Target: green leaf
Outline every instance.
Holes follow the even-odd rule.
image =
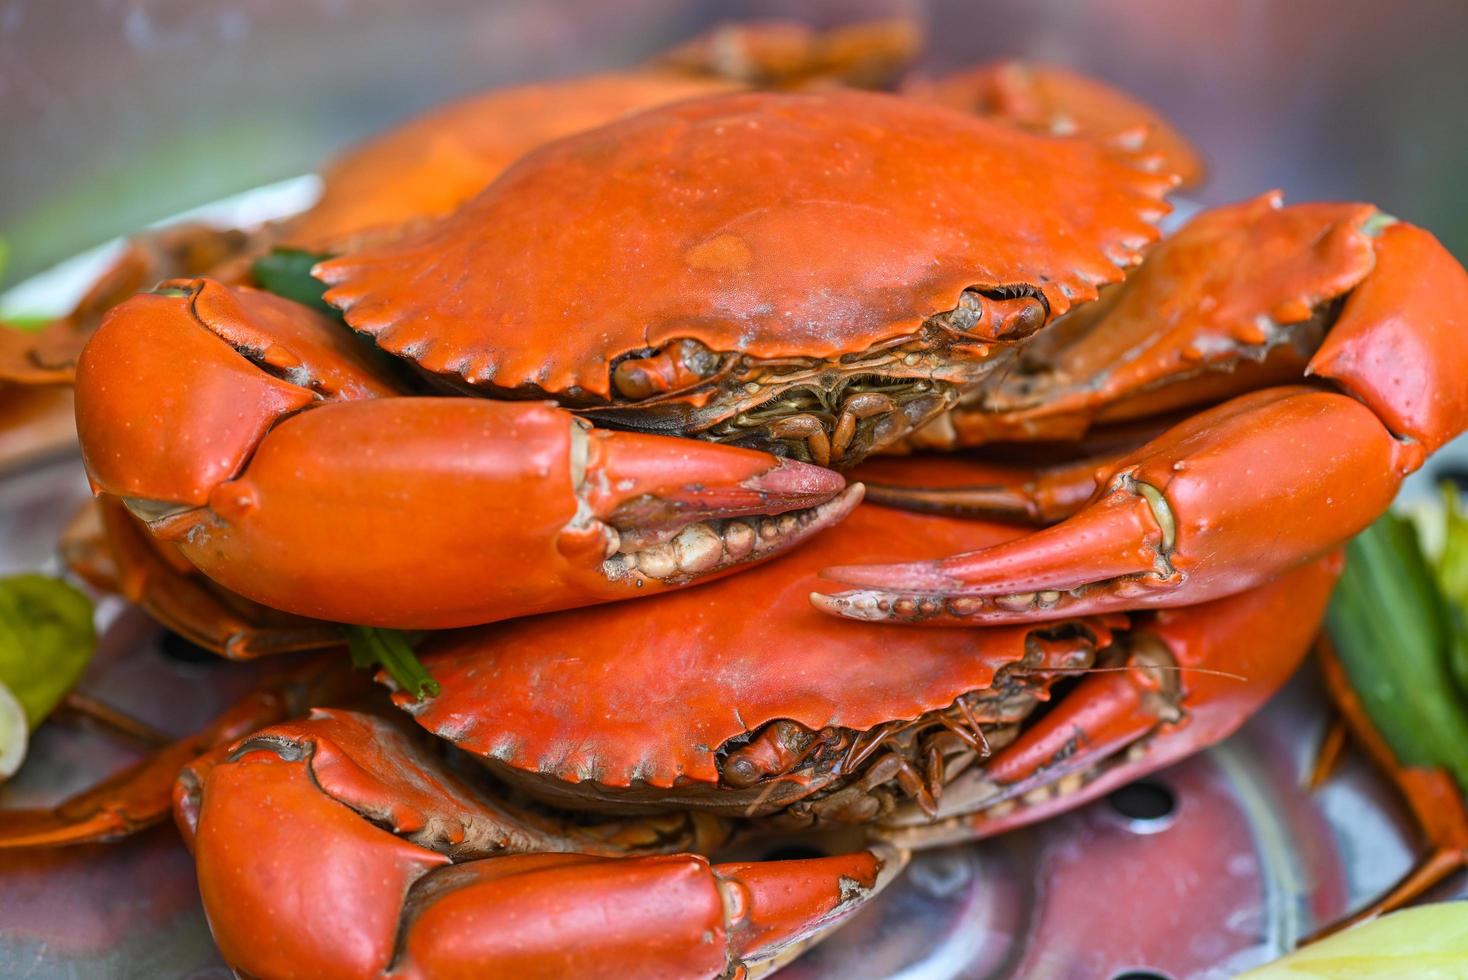
[[[1419,906],[1391,913],[1305,947],[1273,963],[1239,975],[1239,980],[1302,980],[1306,978],[1335,978],[1355,980],[1402,980],[1410,977],[1419,980],[1446,980],[1464,977],[1464,966],[1468,961],[1468,901],[1455,901]]]
[[[26,316],[13,316],[0,322],[0,329],[9,329],[24,332],[37,332],[54,322],[54,318],[43,316]]]
[[[23,574],[0,579],[0,680],[24,709],[29,726],[33,729],[48,715],[77,682],[92,657],[96,642],[91,601],[82,593],[61,580],[35,574]]]
[[[420,699],[426,695],[435,696],[440,693],[440,687],[423,666],[414,653],[408,635],[396,630],[357,626],[347,626],[349,651],[354,666],[361,668],[381,667],[385,669],[397,687]]]
[[[330,257],[328,253],[318,253],[292,248],[277,248],[252,263],[252,276],[262,288],[272,293],[335,316],[340,316],[340,312],[324,301],[325,284],[311,276],[311,269],[318,262]]]
[[[1346,568],[1330,604],[1328,623],[1347,676],[1376,728],[1404,766],[1447,769],[1468,793],[1468,703],[1459,689],[1451,665],[1463,640],[1454,613],[1423,553],[1416,533],[1409,520],[1388,512],[1349,544]]]
[[[1446,481],[1440,487],[1443,498],[1445,519],[1442,551],[1436,564],[1437,576],[1445,594],[1452,601],[1461,607],[1468,608],[1468,515],[1463,508],[1461,494],[1454,483]]]
[[[1444,522],[1443,547],[1435,567],[1437,579],[1450,607],[1455,641],[1449,652],[1449,668],[1457,684],[1459,696],[1468,701],[1468,515],[1463,510],[1461,494],[1455,484],[1446,480],[1441,486],[1444,503]]]

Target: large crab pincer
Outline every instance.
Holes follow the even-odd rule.
[[[160,536],[221,584],[267,605],[331,621],[438,629],[627,596],[714,574],[785,548],[845,513],[857,496],[832,472],[746,449],[595,429],[551,404],[402,396],[393,376],[326,318],[271,295],[200,280],[173,283],[120,305],[100,328],[80,363],[78,421],[88,468],[97,489],[120,498]],[[119,399],[136,399],[137,410],[119,415]]]
[[[423,653],[442,694],[421,700],[399,691],[396,702],[451,748],[446,761],[381,718],[334,709],[239,740],[190,768],[178,787],[177,814],[195,849],[206,912],[226,959],[249,975],[395,976],[442,975],[727,975],[772,966],[868,900],[903,864],[902,849],[989,835],[1066,809],[1226,736],[1287,678],[1304,654],[1339,568],[1338,558],[1305,567],[1273,584],[1220,602],[1127,620],[1116,616],[1025,626],[926,630],[830,622],[804,599],[822,564],[876,554],[906,554],[956,539],[972,545],[1011,536],[1013,528],[867,508],[788,558],[719,582],[637,603],[602,606],[442,634]],[[854,825],[874,828],[868,848],[830,857],[755,863],[701,858],[774,827],[785,831]],[[680,629],[648,630],[649,615]],[[555,811],[580,812],[576,821],[554,821]],[[294,884],[279,888],[280,867]]]
[[[682,849],[702,845],[699,823],[686,817],[564,826],[486,799],[393,725],[377,717],[323,709],[299,722],[274,726],[187,770],[179,792],[180,824],[197,855],[201,890],[216,940],[228,961],[251,975],[340,977],[575,976],[712,976],[768,966],[830,928],[900,867],[894,849],[770,865],[711,862]],[[314,869],[283,891],[276,887],[278,869]]]
[[[432,685],[391,695],[440,746],[360,696],[221,747],[180,782],[176,811],[196,849],[206,910],[225,956],[246,975],[472,975],[550,971],[739,975],[772,966],[880,888],[907,848],[986,835],[1050,815],[1224,737],[1282,683],[1310,644],[1340,565],[1335,546],[1387,506],[1402,477],[1468,422],[1460,331],[1468,277],[1429,235],[1360,205],[1283,206],[1275,196],[1208,212],[1154,246],[1187,146],[1131,132],[1140,110],[1054,76],[1003,79],[1014,127],[912,99],[847,92],[718,94],[632,114],[528,152],[453,214],[350,242],[312,267],[322,310],[210,279],[174,280],[113,310],[78,365],[78,430],[124,580],[196,596],[194,605],[150,600],[206,642],[240,655],[311,644],[327,622],[434,631],[418,649]],[[1053,523],[1038,531],[857,505],[863,490],[835,473],[882,451],[995,443],[1069,443],[1064,466],[999,478],[966,462],[881,461],[881,500],[918,509]],[[851,855],[759,866],[734,860],[760,833],[816,833],[835,825],[868,827]],[[1046,136],[1068,97],[1085,139]],[[275,618],[255,635],[240,621],[268,609]]]
[[[1203,602],[1258,585],[1334,549],[1385,511],[1405,476],[1468,424],[1468,387],[1461,381],[1468,273],[1430,234],[1358,204],[1284,206],[1271,196],[1203,214],[1158,248],[1087,326],[1039,371],[1019,372],[986,394],[985,403],[953,413],[946,436],[956,443],[1083,434],[1094,419],[1141,417],[1226,397],[1119,457],[1054,473],[1028,490],[1030,504],[1043,498],[1085,502],[1043,514],[1061,523],[995,547],[929,562],[831,568],[827,577],[850,590],[813,596],[828,611],[865,620],[1001,622]],[[886,495],[922,506],[986,512],[1006,505],[978,487],[935,493]]]
[[[644,593],[714,574],[794,543],[849,511],[860,492],[811,462],[846,466],[924,424],[1001,366],[1050,319],[1116,281],[1152,239],[1172,180],[1097,144],[1039,138],[944,109],[875,94],[737,94],[695,100],[638,114],[533,151],[456,214],[403,241],[320,263],[315,271],[350,325],[376,342],[377,351],[323,315],[270,295],[202,280],[168,283],[115,309],[88,346],[78,369],[78,426],[90,478],[218,583],[255,601],[302,616],[402,629],[452,627]],[[589,429],[574,416],[647,433]]]

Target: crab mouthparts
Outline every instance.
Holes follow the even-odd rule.
[[[818,505],[772,516],[700,520],[676,529],[655,530],[610,528],[615,551],[603,561],[602,571],[609,579],[644,578],[678,584],[722,570],[759,561],[789,549],[814,534],[843,520],[860,502],[865,488],[860,483],[849,485],[834,498]]]

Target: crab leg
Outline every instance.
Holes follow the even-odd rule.
[[[199,280],[131,300],[110,314],[84,353],[78,372],[78,427],[94,489],[120,498],[150,529],[223,587],[274,608],[313,618],[397,628],[445,628],[649,593],[721,573],[781,551],[845,515],[861,493],[830,471],[750,450],[658,436],[595,430],[550,404],[398,395],[397,383],[347,331],[308,310],[270,295]]]
[[[99,590],[114,592],[141,606],[153,619],[190,642],[231,659],[252,659],[260,656],[341,646],[345,635],[337,624],[291,616],[228,593],[200,574],[170,543],[155,539],[116,497],[104,496],[87,503],[64,530],[59,550],[71,571]]]
[[[705,75],[769,87],[819,87],[833,84],[880,89],[887,88],[913,60],[922,44],[921,32],[914,22],[904,19],[860,21],[819,32],[795,21],[773,20],[723,24],[654,58],[651,64],[692,75]]]
[[[247,232],[223,230],[200,224],[184,224],[132,237],[104,273],[94,282],[70,313],[31,333],[0,328],[0,381],[26,385],[65,385],[73,382],[77,358],[107,310],[163,279],[199,274],[245,254],[253,244]]]
[[[235,740],[254,730],[303,710],[305,704],[353,696],[368,684],[360,674],[342,669],[335,658],[268,679],[199,731],[158,748],[136,764],[51,808],[25,809],[0,809],[0,849],[41,848],[115,840],[164,821],[168,817],[174,785],[183,766],[214,746]]]
[[[1264,586],[1201,605],[1146,614],[1119,643],[1127,652],[1121,666],[1086,675],[1054,708],[983,765],[964,772],[944,789],[934,826],[918,806],[909,806],[886,835],[903,846],[927,846],[995,834],[1066,811],[1226,738],[1282,686],[1307,654],[1342,566],[1339,552],[1293,571]]]
[[[971,466],[973,473],[964,481],[940,486],[882,482],[859,473],[866,488],[865,498],[868,502],[925,513],[1049,524],[1066,518],[1084,506],[1096,490],[1098,473],[1104,473],[1115,460],[1089,459],[1033,471],[1006,471],[991,467],[992,474]],[[929,466],[924,475],[932,474]]]
[[[202,897],[215,940],[230,966],[250,976],[391,977],[507,976],[758,975],[778,957],[826,933],[889,879],[901,862],[889,851],[768,864],[714,864],[681,848],[704,845],[695,817],[638,841],[632,827],[557,828],[484,799],[381,718],[320,710],[306,720],[265,730],[185,775],[178,794],[177,815],[196,855]]]
[[[903,565],[833,567],[826,576],[856,590],[812,597],[825,610],[861,620],[1006,622],[1132,608],[1196,604],[1246,589],[1323,554],[1364,527],[1390,504],[1403,476],[1420,466],[1426,456],[1468,426],[1468,386],[1463,383],[1462,311],[1468,308],[1468,274],[1426,231],[1393,223],[1374,238],[1375,269],[1351,294],[1333,328],[1310,362],[1309,371],[1337,388],[1277,387],[1242,396],[1189,419],[1117,463],[1101,480],[1102,488],[1087,507],[1060,524],[1012,542],[948,559]]]
[[[18,469],[34,461],[66,452],[74,446],[75,438],[71,389],[57,385],[33,386],[0,382],[0,472]]]
[[[1321,343],[1335,304],[1369,277],[1375,264],[1374,228],[1386,219],[1366,204],[1304,204],[1285,207],[1277,192],[1200,214],[1156,247],[1133,275],[1096,304],[1068,316],[1058,332],[1038,338],[1025,369],[1004,379],[978,402],[956,410],[948,426],[950,444],[979,445],[990,441],[1079,440],[1096,424],[1115,424],[1206,407],[1261,388],[1298,382]]]
[[[73,448],[76,436],[71,386],[78,356],[108,309],[166,277],[195,274],[238,257],[251,247],[251,238],[244,232],[222,230],[198,224],[186,224],[137,236],[127,241],[112,265],[95,281],[70,313],[34,330],[12,329],[0,322],[0,472]]]

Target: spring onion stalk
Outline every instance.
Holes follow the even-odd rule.
[[[324,301],[325,284],[311,276],[310,270],[318,262],[331,256],[327,254],[289,248],[277,248],[253,262],[251,271],[257,283],[267,291],[334,316],[340,316],[339,312]]]
[[[423,666],[414,653],[408,634],[395,630],[356,626],[348,626],[349,651],[353,664],[359,668],[383,667],[397,687],[420,699],[427,695],[438,695],[440,687]]]
[[[1328,625],[1344,668],[1372,722],[1404,766],[1446,769],[1468,793],[1468,652],[1465,648],[1464,609],[1443,586],[1462,581],[1468,561],[1468,523],[1456,509],[1451,511],[1443,551],[1435,565],[1426,558],[1413,523],[1397,514],[1386,514],[1349,544],[1346,568],[1329,608]]]

